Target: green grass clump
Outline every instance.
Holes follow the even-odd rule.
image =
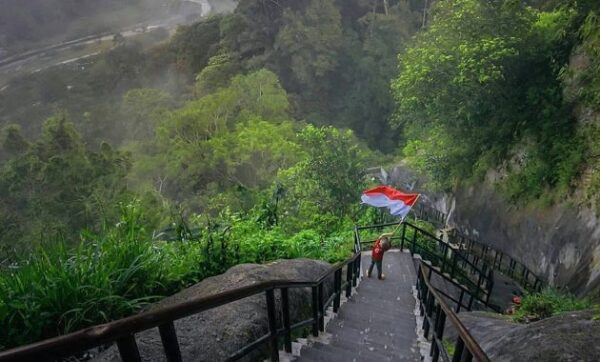
[[[521,305],[513,317],[516,321],[525,321],[533,319],[541,319],[550,317],[561,313],[573,311],[589,309],[595,306],[590,299],[584,298],[578,298],[570,294],[564,293],[552,288],[545,288],[542,292],[525,295],[522,299]]]
[[[456,346],[455,342],[448,338],[444,338],[442,341],[442,343],[449,357],[451,357],[455,354]]]
[[[262,229],[253,219],[231,219],[228,234],[205,227],[196,239],[170,242],[152,240],[151,235],[141,226],[142,212],[135,204],[123,208],[123,216],[120,222],[100,235],[84,235],[85,240],[76,249],[68,249],[63,242],[46,249],[40,249],[12,267],[0,272],[0,350],[22,345],[130,315],[147,305],[210,276],[222,273],[237,263],[260,263],[282,258],[304,257],[336,262],[343,260],[350,255],[353,243],[350,233],[325,237],[311,229],[290,236],[278,228]]]

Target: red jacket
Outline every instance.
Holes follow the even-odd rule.
[[[381,261],[383,257],[384,254],[384,250],[381,245],[380,240],[381,239],[377,239],[374,244],[372,250],[372,260],[377,261]]]

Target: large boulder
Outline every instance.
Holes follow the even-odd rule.
[[[460,313],[460,319],[481,346],[491,360],[496,362],[577,361],[598,361],[600,356],[600,345],[597,340],[600,335],[600,321],[594,319],[592,310],[566,313],[528,324],[523,324],[512,322],[509,317],[482,312]],[[455,339],[455,332],[449,331],[447,337]]]
[[[241,348],[268,333],[268,325],[265,292],[229,304],[178,320],[175,324],[183,361],[205,361],[209,362],[222,361]],[[196,297],[208,296],[244,286],[270,280],[312,281],[317,279],[332,266],[329,263],[307,259],[295,259],[293,260],[280,260],[266,265],[242,264],[232,267],[224,274],[208,278],[197,284],[152,306],[151,310]],[[142,360],[147,361],[166,361],[158,330],[154,329],[138,333],[136,337]],[[309,318],[311,314],[311,297],[310,288],[302,289],[297,288],[289,290],[291,321],[293,323]],[[113,346],[98,356],[94,361],[120,361],[118,350]],[[333,279],[326,284],[326,296],[330,293],[333,283]],[[280,293],[275,293],[278,312],[280,307]],[[247,359],[256,359],[261,355],[259,351]]]

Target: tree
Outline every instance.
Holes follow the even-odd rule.
[[[131,140],[151,139],[158,124],[163,118],[172,104],[171,96],[163,91],[156,89],[146,88],[130,89],[124,96],[121,107],[121,112],[123,119],[124,131],[122,135],[124,139]]]
[[[284,207],[290,213],[301,219],[314,220],[314,214],[329,214],[339,219],[348,214],[364,187],[364,176],[366,153],[359,145],[351,131],[341,131],[332,127],[317,127],[308,125],[298,134],[298,141],[302,148],[307,154],[306,158],[289,169],[280,171],[280,181],[288,191],[288,201]]]
[[[285,10],[283,16],[283,26],[277,36],[274,48],[282,59],[282,64],[288,64],[296,82],[300,85],[308,88],[312,91],[319,89],[321,82],[338,67],[338,53],[343,40],[340,14],[333,0],[312,0],[302,12],[297,12],[290,9]]]
[[[282,162],[287,165],[295,159],[293,147],[288,143],[294,132],[288,119],[289,101],[275,74],[264,69],[245,75],[234,76],[228,87],[220,89],[197,100],[190,101],[181,108],[167,115],[157,128],[157,140],[150,145],[140,145],[139,156],[141,160],[134,173],[138,180],[160,180],[161,192],[177,200],[189,199],[203,192],[210,195],[223,191],[233,186],[251,189],[268,184]],[[202,196],[202,201],[191,202],[197,208],[199,203],[206,205],[206,196]],[[276,152],[281,152],[281,156],[276,156]]]
[[[8,125],[2,130],[1,137],[1,141],[0,148],[3,152],[2,153],[3,157],[0,157],[0,162],[10,158],[12,158],[22,154],[27,151],[30,145],[28,141],[24,138],[18,125]]]
[[[425,167],[424,171],[432,171],[436,183],[442,187],[450,187],[459,181],[473,176],[480,177],[491,167],[497,166],[521,142],[535,144],[546,151],[530,153],[543,158],[530,164],[543,164],[545,169],[552,169],[551,165],[561,158],[559,148],[547,147],[556,139],[573,133],[572,119],[566,115],[561,96],[558,74],[566,59],[563,52],[571,46],[560,29],[567,29],[572,19],[572,11],[568,8],[541,14],[519,2],[492,2],[480,0],[455,0],[438,2],[433,9],[433,18],[426,30],[418,35],[413,46],[400,56],[399,76],[391,83],[398,107],[393,125],[403,129],[407,143],[406,153],[411,159],[424,158],[414,164]],[[547,174],[535,182],[539,184],[552,184],[555,175]],[[436,165],[429,161],[437,159],[440,153],[444,155],[445,162]]]
[[[220,28],[221,16],[214,16],[191,25],[179,27],[176,33],[170,43],[171,50],[175,56],[175,62],[178,69],[188,74],[195,74],[204,68],[211,57],[217,54],[220,37]]]
[[[20,249],[32,248],[41,240],[48,242],[55,240],[57,234],[70,241],[74,241],[81,230],[87,228],[96,230],[105,222],[115,216],[115,204],[129,196],[126,186],[125,178],[130,168],[128,157],[104,144],[98,153],[87,150],[76,130],[63,113],[51,118],[45,123],[43,132],[38,141],[27,147],[13,128],[9,133],[12,137],[12,144],[18,144],[20,151],[0,166],[0,212],[6,219],[0,226],[0,241],[12,243],[11,248]]]
[[[196,78],[195,89],[195,95],[198,97],[202,97],[227,86],[234,75],[238,73],[240,67],[239,60],[232,54],[224,53],[226,54],[218,54],[210,58],[206,67],[203,68]]]

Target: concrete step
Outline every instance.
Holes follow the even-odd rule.
[[[384,258],[384,272],[387,277],[383,282],[373,278],[364,278],[359,286],[356,294],[341,307],[337,317],[328,324],[325,338],[329,343],[317,342],[301,349],[300,356],[297,360],[310,362],[323,361],[365,362],[398,361],[421,361],[416,342],[416,326],[414,313],[415,301],[412,295],[412,288],[416,282],[416,275],[410,254],[389,252]],[[363,254],[365,266],[370,264],[369,257]]]

